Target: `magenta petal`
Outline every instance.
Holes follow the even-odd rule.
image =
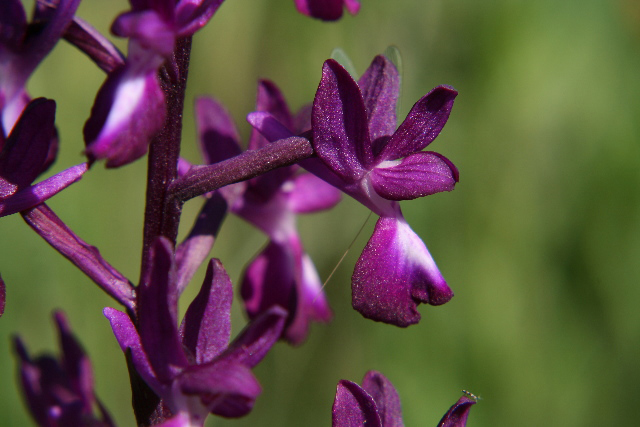
[[[405,327],[419,322],[420,316],[416,306],[421,303],[436,305],[444,304],[452,298],[453,294],[441,274],[423,242],[402,218],[382,217],[378,220],[373,234],[363,251],[356,264],[352,278],[352,306],[366,318]]]
[[[0,200],[7,196],[7,190],[24,187],[30,184],[43,171],[49,155],[51,143],[55,141],[55,130],[54,125],[56,106],[55,101],[42,98],[38,98],[29,103],[14,126],[0,153]]]
[[[297,8],[299,12],[311,17],[327,21],[332,21],[340,19],[343,13],[343,0],[294,0]]]
[[[265,112],[254,112],[247,115],[247,121],[269,141],[272,142],[282,139],[288,138],[295,135],[286,126],[278,121],[271,113]]]
[[[184,346],[194,355],[196,364],[203,364],[212,360],[227,348],[231,331],[231,323],[230,314],[233,292],[231,281],[219,260],[213,258],[209,263],[204,281],[199,293],[190,305],[184,317],[180,332]]]
[[[83,52],[90,58],[104,71],[109,73],[124,65],[125,59],[122,53],[103,35],[88,23],[80,18],[75,17],[65,33],[63,38]]]
[[[371,427],[383,427],[374,399],[364,390],[358,384],[345,380],[341,380],[338,384],[335,398],[332,410],[332,427],[360,427],[364,426]]]
[[[287,311],[278,306],[273,306],[249,323],[232,342],[229,347],[218,359],[224,359],[243,364],[251,368],[255,366],[265,357],[267,353],[280,336],[282,332],[287,315]]]
[[[155,68],[144,74],[138,74],[128,65],[110,74],[98,93],[91,114],[84,127],[84,137],[87,145],[86,153],[90,160],[107,159],[106,166],[110,168],[119,167],[132,162],[145,154],[150,140],[162,128],[166,112],[163,93],[158,83]]]
[[[293,119],[285,99],[279,88],[273,82],[266,80],[259,80],[256,102],[256,111],[261,112],[269,112],[279,122],[283,124],[287,129],[294,130]],[[259,149],[267,144],[268,140],[264,137],[255,128],[252,132],[247,149],[252,150]]]
[[[87,164],[81,164],[72,167],[53,176],[30,187],[25,188],[14,195],[4,200],[0,201],[0,217],[8,215],[31,208],[45,201],[62,190],[80,179],[87,170]]]
[[[338,189],[312,174],[307,173],[295,176],[294,187],[288,197],[288,202],[292,211],[298,214],[315,212],[332,208],[341,200],[341,193]]]
[[[347,182],[352,182],[358,180],[372,162],[371,144],[364,102],[358,86],[348,73],[339,63],[330,59],[325,62],[321,80],[314,99],[312,117],[313,145],[317,155],[338,175]]]
[[[399,74],[394,64],[384,56],[378,55],[374,59],[369,67],[358,81],[358,85],[361,89],[367,113],[371,138],[375,145],[375,141],[379,138],[392,135],[395,132],[397,124],[396,111],[396,104],[399,92],[400,86]]]
[[[370,175],[372,184],[376,192],[385,199],[394,200],[408,200],[445,191],[452,191],[458,179],[458,172],[454,165],[442,155],[432,152],[419,152],[403,159],[399,162],[389,162],[389,168],[384,163],[373,169]]]
[[[130,350],[133,363],[136,370],[144,380],[156,393],[160,393],[162,386],[158,381],[142,346],[138,332],[132,322],[128,315],[110,307],[106,307],[103,311],[104,315],[108,320],[118,343],[125,354]]]
[[[404,122],[398,128],[377,158],[378,161],[398,159],[422,150],[436,138],[448,120],[457,92],[453,88],[446,86],[438,86],[415,103]]]
[[[241,153],[241,149],[239,143],[240,137],[232,118],[223,106],[216,99],[205,97],[200,97],[196,100],[195,109],[198,138],[203,156],[206,164],[213,164],[235,156]]]
[[[124,13],[117,17],[113,24],[111,29],[113,33],[121,37],[125,37],[136,40],[136,42],[145,49],[153,52],[158,55],[165,57],[170,56],[174,48],[175,40],[175,33],[173,28],[165,21],[161,15],[155,11],[149,10],[144,11]]]
[[[467,422],[471,406],[478,402],[465,395],[463,395],[448,411],[443,417],[438,424],[438,427],[465,427]]]
[[[251,411],[255,400],[261,392],[261,387],[249,367],[239,363],[222,360],[208,364],[188,367],[177,379],[182,393],[189,395],[198,395],[202,404],[212,413],[226,417],[240,417]]]
[[[142,344],[156,375],[161,382],[169,383],[181,369],[188,364],[178,332],[177,323],[177,301],[178,297],[175,280],[175,265],[171,245],[165,238],[159,238],[152,246],[150,268],[146,273],[142,283],[138,288],[138,329]]]
[[[402,415],[400,400],[396,389],[388,379],[380,373],[375,371],[369,371],[365,376],[362,383],[362,387],[368,394],[372,396],[376,404],[378,413],[382,421],[384,427],[404,427]]]

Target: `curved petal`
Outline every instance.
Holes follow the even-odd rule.
[[[364,426],[371,427],[383,427],[374,399],[364,390],[358,384],[345,380],[341,380],[338,384],[335,398],[332,410],[332,427],[360,427]]]
[[[329,209],[336,205],[341,200],[341,193],[338,189],[312,174],[306,173],[295,177],[293,188],[288,197],[288,203],[291,210],[297,214],[318,212],[319,211]]]
[[[371,237],[356,264],[352,278],[352,306],[366,318],[405,327],[419,322],[420,316],[417,310],[417,305],[424,302],[433,305],[444,304],[453,297],[453,292],[449,288],[423,242],[402,218],[381,217],[378,221]]]
[[[375,371],[368,371],[365,376],[362,383],[362,387],[368,394],[372,396],[376,404],[378,412],[384,427],[404,427],[400,401],[397,391],[390,381],[386,377],[380,373]]]
[[[278,306],[273,306],[249,323],[232,342],[229,347],[219,358],[243,364],[251,368],[257,365],[265,356],[281,335],[287,315],[287,311]]]
[[[414,104],[407,117],[390,139],[384,148],[376,158],[377,161],[392,160],[401,158],[422,150],[437,137],[447,121],[453,106],[454,100],[458,93],[455,89],[448,86],[438,86]]]
[[[84,127],[84,138],[87,146],[86,153],[90,160],[107,159],[106,167],[111,168],[119,167],[132,162],[145,154],[151,139],[161,129],[165,119],[166,111],[163,94],[154,69],[142,74],[135,72],[129,64],[110,74],[98,93],[89,118]]]
[[[143,379],[156,393],[160,394],[163,389],[163,387],[156,377],[152,367],[142,346],[139,334],[128,315],[113,308],[107,307],[102,311],[104,315],[108,320],[118,343],[125,354],[130,351],[134,367]]]
[[[340,19],[343,13],[343,0],[294,0],[297,8],[299,12],[308,16],[327,21],[332,21]]]
[[[0,201],[0,217],[29,209],[45,201],[75,182],[77,182],[87,170],[87,163],[74,166],[32,186],[25,188],[14,195],[4,200]]]
[[[369,175],[374,189],[383,198],[391,200],[408,200],[445,191],[452,191],[459,177],[457,168],[445,157],[435,152],[419,152],[402,159],[399,163],[391,162],[393,166],[387,167],[384,163],[373,169]]]
[[[222,360],[204,365],[192,366],[186,369],[177,379],[181,392],[186,395],[198,395],[201,402],[211,413],[226,417],[241,417],[251,411],[255,400],[261,392],[261,387],[249,367],[239,363],[234,363],[226,360]]]
[[[168,383],[188,364],[178,332],[177,323],[177,303],[178,296],[175,280],[175,264],[170,241],[164,238],[160,238],[155,241],[151,250],[151,256],[150,267],[138,288],[138,328],[141,342],[157,377],[161,382]]]
[[[231,316],[230,312],[233,295],[232,285],[231,281],[219,260],[213,258],[208,266],[205,278],[199,293],[190,305],[184,317],[180,330],[183,344],[194,355],[196,364],[203,364],[211,361],[227,348],[231,332]]]
[[[438,427],[465,427],[466,425],[468,416],[472,405],[478,403],[464,394],[447,412],[443,417],[438,424]]]
[[[367,114],[359,87],[344,68],[334,60],[328,59],[323,66],[322,77],[314,99],[312,115],[313,145],[317,155],[326,163],[329,168],[347,182],[353,182],[360,178],[372,163],[371,144],[367,122]]]
[[[269,112],[279,122],[283,124],[289,130],[294,131],[293,118],[283,95],[279,88],[272,82],[268,80],[259,80],[256,102],[256,111],[261,112]],[[253,129],[248,145],[248,149],[252,150],[261,148],[269,142],[255,129]]]
[[[399,93],[400,85],[399,75],[398,71],[393,63],[383,55],[378,55],[374,59],[369,67],[359,79],[358,84],[361,90],[367,114],[371,138],[374,144],[374,155],[376,154],[375,147],[375,141],[384,136],[391,136],[397,128],[396,108],[396,104]]]
[[[239,134],[233,120],[223,105],[213,98],[205,97],[196,98],[195,107],[196,121],[198,137],[201,151],[206,164],[213,164],[235,156],[241,153]]]

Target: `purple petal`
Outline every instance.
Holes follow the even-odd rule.
[[[376,403],[370,395],[357,384],[346,380],[341,380],[338,384],[332,411],[332,427],[360,427],[364,426],[371,427],[384,427],[377,410]]]
[[[182,1],[176,6],[175,13],[177,26],[179,27],[179,36],[183,37],[192,35],[206,24],[211,18],[222,4],[223,0],[204,0],[202,1]]]
[[[291,130],[277,120],[272,114],[265,112],[254,112],[247,115],[247,121],[269,141],[274,142],[278,140],[288,138],[294,135]]]
[[[376,404],[378,413],[384,427],[403,427],[404,425],[402,418],[402,414],[400,400],[396,389],[388,379],[380,373],[375,371],[368,371],[363,380],[362,387],[374,400]]]
[[[363,251],[356,264],[352,278],[352,306],[367,318],[404,327],[420,322],[420,315],[417,310],[417,305],[424,302],[433,305],[444,304],[452,298],[453,294],[443,278],[422,240],[413,232],[403,218],[382,217],[378,220],[373,234]]]
[[[123,13],[117,17],[112,26],[111,31],[118,36],[133,39],[145,50],[150,51],[163,57],[170,56],[174,48],[176,36],[173,28],[155,11],[147,10],[145,11]]]
[[[255,366],[265,357],[267,353],[280,336],[283,329],[287,314],[286,310],[278,306],[274,306],[250,322],[233,341],[229,347],[218,359],[225,359],[242,364],[251,368]]]
[[[261,112],[269,112],[279,122],[285,126],[289,130],[294,131],[293,119],[285,99],[278,87],[273,82],[266,80],[260,80],[258,86],[256,105],[256,111]],[[256,129],[253,129],[248,145],[248,149],[252,150],[261,148],[268,143],[268,140],[261,135]]]
[[[360,8],[360,2],[357,0],[344,0],[344,3],[347,10],[350,14],[354,15],[358,13]]]
[[[401,158],[422,150],[437,137],[447,121],[453,106],[454,100],[458,93],[453,88],[446,86],[437,86],[415,104],[404,121],[393,135],[380,154],[376,157],[376,161],[393,160]]]
[[[369,125],[369,130],[374,146],[379,138],[392,135],[396,129],[397,125],[396,112],[396,105],[400,87],[399,74],[394,64],[384,56],[378,55],[374,59],[369,67],[359,80],[358,85],[361,89],[367,114]],[[378,153],[374,147],[374,154]]]
[[[5,50],[5,47],[9,47],[13,48],[19,45],[23,40],[27,25],[26,14],[20,0],[3,0],[0,4],[0,44]]]
[[[178,247],[176,251],[177,277],[177,284],[178,294],[182,292],[197,270],[209,254],[227,211],[227,203],[219,192],[215,192],[210,199],[206,201],[189,235]]]
[[[360,178],[372,163],[371,141],[370,140],[365,107],[360,90],[347,71],[335,61],[330,59],[325,62],[323,69],[322,78],[315,96],[312,115],[313,145],[317,155],[338,175],[347,182],[352,182]]]
[[[30,185],[43,170],[49,154],[51,144],[55,135],[54,125],[56,105],[54,101],[42,98],[38,98],[30,102],[15,125],[0,154],[0,200],[18,189]]]
[[[89,359],[80,345],[71,332],[67,322],[66,318],[62,312],[58,311],[54,314],[54,318],[58,327],[60,344],[62,351],[61,364],[70,382],[71,386],[83,403],[83,412],[92,413],[95,400],[93,390],[93,377]]]
[[[468,416],[472,405],[478,403],[464,394],[447,412],[443,417],[438,424],[438,427],[465,427],[466,425]]]
[[[241,149],[239,143],[240,137],[233,120],[223,106],[213,98],[200,97],[196,100],[195,109],[198,138],[203,156],[206,164],[213,164],[235,156],[241,153]]]
[[[378,194],[387,200],[408,200],[445,191],[452,191],[458,181],[458,170],[446,157],[434,152],[419,152],[405,158],[398,162],[390,162],[388,167],[383,163],[371,171],[370,176],[373,187]]]
[[[103,309],[103,313],[110,323],[112,329],[118,343],[124,353],[131,352],[131,359],[136,370],[142,378],[156,393],[161,394],[164,386],[158,381],[147,356],[142,346],[139,334],[128,315],[113,308],[107,307]]]
[[[261,387],[249,367],[242,364],[224,360],[208,363],[210,364],[188,367],[177,379],[182,393],[189,395],[198,395],[202,404],[212,413],[226,417],[241,417],[251,411],[255,400],[261,392]]]
[[[340,19],[343,13],[343,2],[347,3],[347,9],[352,14],[358,13],[359,3],[354,0],[294,0],[297,8],[299,12],[308,16],[327,21],[334,21]]]
[[[117,68],[124,65],[124,57],[120,51],[104,36],[87,22],[81,19],[76,17],[69,26],[64,35],[65,40],[66,40],[86,54],[104,71],[108,73],[113,71]]]
[[[295,179],[293,189],[289,194],[288,199],[290,209],[297,214],[304,213],[311,213],[332,208],[341,200],[341,192],[336,188],[314,175],[308,173],[299,175]]]
[[[178,296],[175,279],[175,265],[171,245],[165,238],[159,238],[152,247],[150,267],[138,289],[138,329],[142,344],[156,375],[161,382],[168,383],[188,364],[177,329],[177,300]]]
[[[230,313],[233,294],[233,289],[231,281],[219,260],[213,258],[208,266],[205,279],[199,293],[190,305],[184,317],[180,332],[182,336],[182,342],[194,357],[196,364],[203,364],[212,360],[227,348],[231,332],[231,324]]]
[[[82,164],[70,168],[28,188],[23,189],[13,196],[0,202],[0,217],[29,209],[45,201],[62,190],[80,179],[87,170],[87,164]]]
[[[128,65],[110,74],[98,93],[91,114],[84,127],[84,138],[87,145],[86,153],[90,160],[107,159],[106,167],[113,168],[125,165],[144,155],[151,139],[162,127],[166,112],[163,93],[157,79],[155,69],[143,74],[138,74]]]
[[[5,309],[6,299],[6,286],[4,281],[3,281],[1,275],[0,277],[0,316],[1,318],[3,314]]]

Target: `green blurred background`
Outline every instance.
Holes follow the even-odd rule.
[[[292,0],[227,0],[207,27],[194,38],[182,153],[197,163],[191,105],[196,94],[214,95],[229,108],[245,136],[250,132],[243,118],[253,107],[257,77],[272,79],[281,87],[294,109],[313,99],[323,63],[334,47],[343,47],[361,73],[375,55],[393,43],[400,49],[404,60],[402,118],[417,99],[438,84],[451,84],[460,92],[448,124],[430,148],[446,155],[460,168],[461,180],[455,191],[402,204],[407,219],[427,245],[457,296],[442,307],[421,306],[422,323],[404,330],[366,320],[350,308],[349,274],[376,221],[371,219],[326,289],[336,317],[330,325],[315,325],[307,342],[298,349],[279,344],[255,371],[265,389],[252,414],[241,420],[209,419],[210,426],[329,426],[336,383],[342,378],[359,382],[369,368],[384,372],[400,392],[406,426],[434,426],[464,388],[482,397],[471,413],[468,426],[579,426],[634,425],[640,380],[640,170],[640,4],[632,0],[484,0],[363,0],[360,14],[330,25],[297,15]],[[0,272],[7,285],[7,309],[0,323],[0,425],[17,426],[30,424],[17,389],[11,334],[20,333],[32,353],[57,351],[51,310],[62,308],[93,361],[97,392],[121,426],[134,425],[124,359],[100,310],[114,303],[33,233],[17,215],[0,219]],[[120,170],[107,171],[99,164],[79,182],[50,201],[52,208],[85,240],[99,247],[105,258],[135,282],[138,275],[146,161],[139,161]],[[62,150],[55,171],[83,161],[81,131],[104,75],[75,50],[61,42],[35,73],[28,86],[32,95],[55,98]],[[326,278],[355,236],[369,211],[346,198],[334,211],[300,218],[301,235],[322,277]],[[234,280],[265,240],[260,233],[235,218],[228,218],[211,256],[220,257]],[[128,8],[125,1],[84,0],[78,14],[106,33],[115,13]],[[186,232],[200,202],[187,203],[181,234]],[[183,311],[202,281],[202,270],[182,300]],[[236,333],[246,321],[235,305],[233,322]]]

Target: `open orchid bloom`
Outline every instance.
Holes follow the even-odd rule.
[[[299,167],[294,165],[278,169],[243,183],[239,183],[221,190],[228,202],[231,211],[257,227],[270,237],[269,243],[246,268],[241,287],[241,293],[249,317],[253,319],[275,305],[286,307],[290,314],[282,337],[294,344],[299,344],[306,338],[311,321],[328,322],[331,317],[331,312],[321,288],[321,282],[310,257],[305,253],[296,228],[296,214],[315,212],[333,207],[341,198],[338,190],[309,173],[299,174]],[[211,99],[201,98],[196,105],[198,128],[202,150],[208,164],[224,160],[241,152],[238,135],[232,120],[221,105]],[[308,109],[295,116],[290,113],[285,100],[278,88],[270,81],[260,81],[257,98],[257,110],[271,113],[292,132],[298,132],[309,128]],[[258,150],[269,142],[254,129],[248,145],[248,150]]]
[[[345,7],[350,14],[354,15],[358,13],[360,6],[359,0],[294,0],[298,11],[308,16],[327,21],[332,21],[340,19],[343,13],[343,7]]]
[[[65,317],[61,312],[54,313],[54,319],[58,328],[60,345],[62,352],[59,358],[46,355],[31,359],[22,341],[16,337],[14,343],[19,360],[20,379],[29,411],[38,425],[43,426],[89,426],[106,427],[114,425],[107,411],[95,397],[91,364],[86,354],[71,332]],[[99,410],[99,416],[93,415],[96,404]]]
[[[163,401],[175,418],[172,422],[188,419],[188,423],[167,425],[203,425],[205,417],[210,413],[226,417],[239,417],[248,413],[262,389],[251,371],[262,359],[281,334],[287,312],[280,307],[273,307],[254,320],[228,345],[231,331],[230,314],[232,298],[232,284],[220,262],[214,259],[210,263],[201,290],[189,307],[179,328],[177,324],[178,291],[176,281],[176,267],[170,243],[161,237],[153,247],[151,264],[143,282],[138,289],[138,320],[135,326],[128,314],[107,307],[103,312],[109,320],[117,340],[124,353],[130,352],[134,367],[143,380]]]
[[[80,179],[87,169],[86,163],[74,166],[34,185],[30,185],[51,164],[51,145],[55,143],[55,130],[54,125],[56,105],[54,101],[38,98],[29,103],[6,140],[0,135],[0,217],[8,215],[31,208],[43,202]]]
[[[0,4],[0,117],[1,129],[5,135],[9,133],[31,98],[26,91],[26,83],[30,76],[42,60],[48,55],[70,24],[81,0],[39,0],[35,2],[33,17],[31,22],[27,22],[26,14],[20,0],[3,0]]]
[[[155,0],[144,2],[131,0],[132,10],[121,14],[113,24],[112,30],[116,35],[129,38],[129,53],[124,65],[111,71],[98,93],[90,116],[85,125],[84,132],[87,156],[91,161],[106,159],[106,167],[119,167],[136,160],[147,152],[149,142],[163,126],[166,115],[165,99],[157,73],[159,68],[171,55],[179,38],[190,36],[207,23],[221,4],[223,0],[178,1]]]
[[[415,104],[402,124],[396,129],[396,105],[399,89],[398,73],[394,65],[385,56],[377,56],[357,84],[345,69],[334,60],[326,60],[322,77],[315,97],[312,114],[312,141],[317,157],[299,163],[306,169],[350,195],[380,216],[373,234],[356,264],[352,280],[352,304],[364,317],[404,327],[419,322],[418,303],[440,305],[450,300],[453,295],[423,242],[411,229],[403,217],[398,201],[412,199],[453,189],[458,179],[458,171],[450,161],[440,154],[422,150],[436,138],[447,121],[457,92],[448,86],[436,87]],[[271,141],[291,136],[289,132],[273,115],[254,112],[249,118],[251,124]]]
[[[333,427],[404,427],[401,410],[400,400],[396,390],[390,381],[380,373],[375,371],[368,371],[365,376],[361,386],[351,381],[341,380],[338,385],[332,413]],[[471,406],[477,402],[464,394],[449,410],[439,423],[437,427],[465,427]]]

